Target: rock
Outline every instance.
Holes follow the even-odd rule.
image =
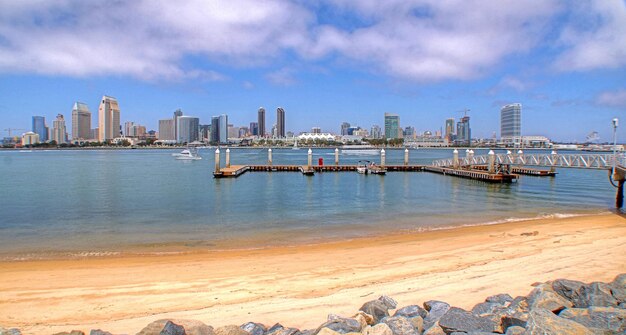
[[[495,322],[486,318],[479,317],[469,312],[459,308],[451,307],[439,320],[439,326],[448,334],[454,332],[463,332],[467,333],[471,331],[486,332],[493,332],[497,330],[498,326]]]
[[[370,315],[374,318],[374,323],[378,323],[384,318],[389,316],[389,311],[388,313],[389,307],[384,302],[380,300],[373,300],[365,303],[359,310]]]
[[[220,327],[216,329],[215,330],[215,335],[247,335],[249,334],[238,326],[234,325],[228,325],[226,326]]]
[[[251,322],[247,322],[239,327],[250,335],[264,335],[267,330],[265,326],[263,324]]]
[[[19,329],[15,328],[6,329],[2,327],[0,327],[0,335],[21,335],[21,331]]]
[[[394,316],[403,316],[409,318],[415,317],[416,316],[420,316],[423,318],[427,317],[428,312],[424,309],[421,307],[417,305],[411,305],[404,307],[397,310],[394,314]]]
[[[413,325],[407,318],[400,316],[395,317],[391,317],[385,318],[382,322],[387,325],[388,325],[394,335],[420,335],[416,329]]]
[[[83,332],[79,330],[73,330],[70,332],[62,332],[54,334],[55,335],[85,335],[84,332]]]
[[[285,328],[279,323],[277,323],[275,324],[267,330],[267,333],[272,333],[276,331],[277,330]]]
[[[373,326],[367,326],[363,331],[363,335],[393,335],[392,331],[387,324],[384,323],[380,323]]]
[[[589,285],[586,285],[581,288],[581,297],[583,300],[581,305],[575,307],[588,307],[592,306],[605,307],[614,307],[618,305],[618,301],[613,297],[610,286],[607,284],[598,282],[594,282]]]
[[[321,335],[339,335],[341,334],[331,329],[327,328],[323,328],[316,334]]]
[[[428,311],[428,315],[424,319],[424,328],[427,329],[431,328],[450,308],[450,305],[444,302],[438,301],[434,301],[430,301],[424,302],[424,308]]]
[[[616,277],[609,285],[614,298],[621,304],[622,304],[626,303],[626,274],[621,274]]]
[[[184,327],[180,325],[178,325],[170,321],[167,321],[167,322],[162,330],[161,329],[160,335],[186,335],[186,333]]]
[[[498,303],[488,302],[484,302],[476,305],[472,308],[471,313],[477,316],[482,316],[494,314],[495,312],[500,310],[504,310],[505,308],[504,306]]]
[[[424,330],[424,322],[422,317],[418,315],[418,316],[413,317],[411,318],[407,318],[419,334],[421,334]]]
[[[98,329],[94,330],[92,329],[89,334],[92,335],[112,335],[112,333]]]
[[[170,320],[166,319],[162,319],[153,322],[149,324],[140,331],[137,335],[158,335],[165,326],[168,321],[171,321],[176,324],[183,326],[187,335],[215,335],[213,327],[207,325],[201,322],[196,320],[180,319],[174,319]]]
[[[560,317],[575,321],[593,330],[596,329],[606,329],[615,334],[622,334],[626,333],[626,310],[616,308],[604,307],[597,307],[593,306],[588,308],[582,309],[577,308],[567,309],[563,311],[559,314]]]
[[[424,331],[423,335],[446,335],[446,334],[443,330],[438,324],[435,324],[433,325]]]
[[[301,330],[299,334],[302,335],[314,335],[316,330],[314,329],[308,329],[306,330]]]
[[[278,329],[273,332],[269,333],[269,332],[265,335],[292,335],[299,334],[299,329],[295,328],[281,328],[283,329]]]
[[[522,327],[516,326],[512,326],[514,327],[509,327],[506,331],[505,335],[523,335],[526,329]]]
[[[323,324],[317,329],[316,334],[318,334],[323,328],[327,328],[341,334],[345,334],[353,332],[360,332],[361,328],[361,325],[358,320],[346,318],[341,318],[339,319],[329,320]]]
[[[524,328],[526,327],[529,314],[524,312],[516,312],[512,314],[507,314],[501,317],[501,325],[503,331],[508,331],[509,328],[514,327],[519,327]]]
[[[535,288],[531,293],[528,298],[528,302],[531,310],[535,309],[540,308],[546,309],[552,312],[557,313],[564,309],[573,307],[573,303],[562,296],[554,292],[550,286],[546,284],[544,284]]]
[[[361,326],[361,330],[363,330],[366,326],[375,324],[375,320],[374,320],[373,316],[370,315],[362,311],[360,311],[351,318],[353,318],[359,322]]]
[[[616,277],[611,283],[611,285],[618,287],[626,288],[626,273],[625,273],[617,276]]]
[[[378,300],[382,302],[384,305],[388,307],[388,309],[395,309],[397,306],[397,302],[392,298],[388,296],[384,295],[378,298]]]
[[[553,281],[551,285],[554,292],[571,301],[575,306],[580,297],[580,291],[585,284],[579,281],[570,280],[564,279],[560,279]]]
[[[538,308],[530,311],[526,329],[524,335],[593,335],[593,332],[586,327],[574,321],[559,317],[550,311],[542,308]]]
[[[508,294],[496,294],[498,295],[489,296],[485,301],[485,302],[490,303],[496,303],[504,306],[505,305],[513,301],[513,298]]]

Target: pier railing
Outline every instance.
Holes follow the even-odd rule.
[[[622,153],[618,154],[616,158],[611,152],[604,154],[495,154],[495,162],[498,164],[521,165],[532,166],[557,167],[595,169],[608,169],[612,167],[615,157],[617,165],[626,166],[626,156]],[[481,155],[479,156],[474,156],[458,157],[458,166],[481,165],[488,164],[489,159],[489,155]],[[442,159],[433,161],[431,165],[439,167],[450,167],[455,165],[454,158]]]

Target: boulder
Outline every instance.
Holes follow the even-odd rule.
[[[265,335],[291,335],[300,334],[299,329],[295,328],[280,328],[282,329],[277,329],[274,331],[270,333],[269,332]]]
[[[505,335],[523,335],[526,329],[522,327],[516,326],[512,326],[514,327],[509,327],[506,331]]]
[[[356,320],[360,323],[361,327],[362,331],[366,326],[375,324],[375,320],[374,320],[373,316],[370,315],[362,311],[359,311],[358,313],[352,316],[352,318]]]
[[[85,335],[84,332],[83,332],[79,330],[73,330],[70,332],[62,332],[54,334],[55,335]]]
[[[404,307],[397,310],[394,314],[394,316],[403,316],[409,318],[415,317],[416,316],[420,316],[423,318],[427,317],[428,312],[424,309],[421,307],[417,305],[411,305]]]
[[[387,324],[383,323],[380,323],[373,326],[369,326],[365,327],[363,331],[363,335],[393,335],[392,331]]]
[[[165,326],[168,321],[171,321],[176,324],[183,326],[187,335],[215,335],[213,327],[207,325],[201,322],[196,320],[180,319],[174,319],[170,320],[166,319],[162,319],[153,322],[149,324],[140,331],[137,335],[158,335]]]
[[[424,331],[423,335],[446,335],[446,334],[443,330],[438,324],[435,324],[433,325]]]
[[[538,308],[530,311],[525,333],[525,335],[593,335],[592,331],[586,327],[574,321],[559,317],[550,311],[542,308]]]
[[[0,327],[0,335],[21,335],[21,331],[19,329],[15,328],[6,329],[2,327]]]
[[[450,305],[444,302],[438,301],[434,301],[430,301],[424,302],[424,308],[428,311],[428,315],[424,319],[424,328],[428,330],[430,328],[450,309]]]
[[[384,318],[389,316],[389,311],[388,313],[389,307],[383,301],[379,300],[373,300],[363,304],[359,310],[370,315],[374,318],[374,323],[378,323]]]
[[[300,335],[314,335],[316,330],[314,329],[308,329],[306,330],[301,330],[299,334]]]
[[[340,318],[338,319],[330,320],[321,325],[317,330],[315,334],[319,334],[319,333],[323,328],[327,328],[336,332],[340,334],[345,334],[353,332],[361,332],[361,325],[358,320],[354,319],[346,318]]]
[[[484,302],[478,304],[473,307],[471,311],[473,315],[482,316],[491,315],[497,312],[498,311],[504,310],[506,308],[504,306],[498,303],[488,302]]]
[[[503,331],[508,331],[509,328],[514,327],[518,327],[525,328],[528,320],[529,314],[525,312],[516,312],[511,314],[507,314],[501,317],[501,326]]]
[[[497,324],[490,319],[479,317],[469,312],[459,308],[451,307],[439,320],[439,326],[448,334],[455,332],[463,332],[468,333],[472,331],[477,332],[494,332],[499,328]]]
[[[424,322],[422,317],[418,315],[418,316],[407,318],[419,334],[421,334],[424,330]]]
[[[572,320],[583,325],[592,330],[599,329],[605,329],[614,334],[626,334],[626,310],[617,308],[603,307],[597,307],[593,306],[588,308],[582,309],[577,308],[567,309],[563,311],[559,314],[560,317]]]
[[[316,334],[321,335],[339,335],[341,334],[331,329],[327,328],[323,328]]]
[[[176,324],[171,321],[167,321],[167,322],[162,330],[161,329],[160,335],[186,335],[186,333],[184,327]]]
[[[388,307],[388,309],[395,309],[397,306],[397,302],[392,298],[388,296],[384,295],[378,298],[378,300],[382,302],[384,305]]]
[[[621,274],[616,277],[609,285],[614,298],[621,304],[625,304],[626,302],[626,274]]]
[[[215,335],[247,335],[249,334],[238,326],[234,325],[226,325],[228,326],[223,326],[216,329],[215,330]]]
[[[551,286],[554,292],[565,298],[569,300],[575,305],[580,298],[580,291],[585,284],[579,281],[570,280],[564,279],[559,279],[552,282]]]
[[[573,303],[562,296],[554,292],[550,286],[546,284],[542,284],[535,288],[531,293],[528,298],[528,302],[531,310],[535,309],[540,308],[546,309],[552,312],[557,313],[564,309],[573,307]]]
[[[583,308],[592,306],[607,307],[614,307],[618,305],[618,301],[613,297],[610,286],[607,284],[598,282],[594,282],[581,288],[581,296],[582,300],[580,305],[576,305],[576,307],[581,307]]]
[[[90,335],[113,335],[112,333],[98,329],[94,330],[92,329],[89,334]]]
[[[496,303],[502,305],[506,305],[514,300],[513,299],[509,294],[498,294],[496,295],[490,296],[486,298],[485,302],[490,303]]]
[[[250,335],[264,335],[267,330],[265,326],[263,324],[251,322],[247,322],[239,327]]]
[[[382,323],[386,324],[391,330],[394,335],[419,335],[418,331],[408,319],[404,317],[400,316],[396,316],[392,317],[389,317],[382,320]]]
[[[267,330],[267,333],[272,333],[276,331],[277,330],[285,328],[279,323],[277,323],[275,324]]]

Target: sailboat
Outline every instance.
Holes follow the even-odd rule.
[[[292,150],[299,150],[297,139],[295,139],[294,143],[294,147],[293,145]]]

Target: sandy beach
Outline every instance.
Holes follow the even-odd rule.
[[[166,318],[196,319],[215,327],[252,321],[270,324],[277,323],[302,329],[315,327],[325,321],[328,313],[350,316],[365,302],[386,294],[396,299],[400,306],[436,299],[464,308],[470,308],[489,295],[506,292],[514,296],[528,294],[534,282],[563,278],[585,281],[611,281],[617,274],[626,272],[626,219],[623,215],[605,214],[601,215],[527,221],[418,233],[383,236],[325,243],[251,250],[239,249],[215,251],[199,250],[182,254],[153,256],[130,256],[0,263],[0,326],[20,328],[24,334],[47,334],[75,329],[86,331],[99,328],[115,333],[135,333],[154,320]]]

